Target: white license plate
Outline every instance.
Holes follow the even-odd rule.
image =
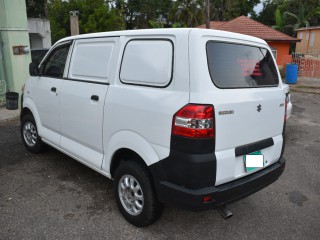
[[[247,173],[248,172],[253,171],[259,168],[263,168],[264,166],[264,157],[261,152],[262,151],[258,151],[245,155],[244,156],[244,161]]]

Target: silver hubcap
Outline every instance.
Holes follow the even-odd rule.
[[[23,127],[23,133],[24,139],[27,144],[29,147],[33,147],[37,142],[38,135],[37,132],[36,128],[33,123],[27,121]]]
[[[123,176],[122,176],[119,182],[118,188],[118,192],[121,203],[125,210],[130,214],[134,216],[140,214],[143,209],[144,201],[143,193],[140,185],[136,179],[133,176],[129,175],[125,175]]]

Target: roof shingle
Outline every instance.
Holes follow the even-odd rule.
[[[244,16],[239,17],[227,22],[223,22],[215,21],[210,22],[210,28],[220,30],[244,34],[260,38],[266,41],[284,41],[297,42],[302,40],[292,37],[276,30],[270,27],[251,19]],[[201,28],[205,28],[205,24],[198,27]]]
[[[210,21],[210,29],[217,29],[222,25],[228,22],[226,21]],[[202,24],[204,25],[201,25],[197,28],[206,28],[206,24]]]

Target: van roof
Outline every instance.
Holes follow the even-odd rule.
[[[62,39],[57,42],[58,43],[62,41],[77,39],[90,38],[120,36],[134,36],[157,35],[188,35],[192,30],[192,34],[199,35],[199,37],[206,35],[219,37],[223,37],[242,40],[254,42],[262,44],[268,44],[264,40],[254,37],[247,35],[230,32],[225,31],[208,29],[190,28],[160,28],[162,29],[156,28],[158,29],[151,29],[129,30],[115,31],[84,34],[67,37]]]

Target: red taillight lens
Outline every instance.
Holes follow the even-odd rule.
[[[172,134],[192,138],[214,138],[214,110],[213,106],[209,105],[204,105],[188,104],[177,112],[174,116],[173,119]]]
[[[204,198],[203,196],[203,201],[204,203],[211,202],[213,200],[212,197],[213,196],[205,196]]]

